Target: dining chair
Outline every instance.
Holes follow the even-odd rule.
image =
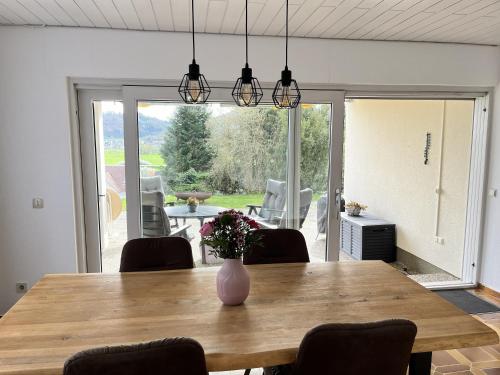
[[[291,263],[310,262],[307,246],[304,237],[300,231],[292,229],[277,228],[279,229],[259,229],[255,231],[255,235],[260,237],[259,243],[252,246],[247,253],[243,254],[243,264],[247,265],[256,264]],[[243,375],[249,375],[252,369],[246,369]]]
[[[276,229],[259,229],[255,231],[255,234],[261,237],[260,243],[253,245],[243,257],[243,262],[245,265],[256,264],[288,263],[310,262],[307,246],[304,237],[300,231],[293,229],[287,229],[280,228]]]
[[[70,375],[157,375],[161,374],[168,375],[208,375],[203,347],[196,341],[188,338],[171,338],[132,345],[96,348],[78,352],[67,360],[64,365],[63,375]]]
[[[288,365],[276,366],[264,369],[264,375],[286,375],[327,374],[360,375],[370,374],[377,375],[406,375],[417,328],[413,322],[401,319],[396,319],[376,322],[353,324],[326,324],[315,327],[306,334],[300,345],[295,363]]]
[[[191,245],[187,239],[180,237],[156,237],[154,238],[139,238],[130,240],[124,245],[121,256],[120,272],[130,272],[155,271],[194,268]]]

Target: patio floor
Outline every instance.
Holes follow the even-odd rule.
[[[122,214],[111,224],[107,241],[107,243],[102,252],[102,266],[103,272],[117,272],[119,267],[121,251],[127,239],[126,228],[126,213],[122,211]],[[317,202],[312,202],[308,215],[301,230],[306,240],[310,256],[312,262],[321,262],[325,260],[326,248],[326,234],[317,235],[316,222]],[[187,233],[192,237],[191,244],[193,251],[193,256],[196,266],[209,266],[218,263],[215,259],[209,257],[208,260],[211,264],[205,265],[201,263],[200,237],[199,232],[200,227],[199,220],[195,219],[187,220],[186,224],[191,225]],[[350,260],[351,258],[341,252],[341,260]],[[179,220],[179,224],[182,225],[182,220]]]

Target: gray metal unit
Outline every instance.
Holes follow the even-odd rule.
[[[365,215],[357,217],[348,216],[347,213],[341,213],[341,249],[356,260],[382,260],[388,262],[396,261],[395,224],[376,218],[370,215]]]

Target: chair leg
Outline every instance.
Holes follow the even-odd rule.
[[[251,369],[245,369],[244,375],[250,375]]]

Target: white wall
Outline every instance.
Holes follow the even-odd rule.
[[[0,306],[0,313],[6,311],[19,297],[14,290],[15,281],[28,281],[31,285],[47,272],[75,272],[76,266],[69,113],[66,80],[67,76],[117,78],[179,79],[184,74],[190,61],[190,34],[56,28],[0,27]],[[405,84],[492,86],[498,82],[498,49],[491,47],[414,43],[293,39],[290,44],[290,66],[297,80],[304,83]],[[202,35],[198,37],[198,60],[205,75],[212,80],[235,80],[243,64],[243,38],[234,36]],[[250,38],[250,62],[257,77],[262,81],[276,81],[283,63],[283,40],[276,38]],[[45,209],[36,210],[31,209],[31,199],[37,196],[45,198]]]
[[[366,212],[397,224],[397,246],[406,251],[459,278],[462,274],[470,155],[474,106],[474,100],[387,100],[355,99],[346,104],[344,193],[347,201],[353,200],[369,206]],[[432,135],[428,164],[424,164],[424,148],[427,131]],[[435,190],[441,176],[441,193],[438,198]],[[443,237],[444,243],[436,243],[435,236]],[[443,148],[441,152],[441,133],[443,129]],[[440,227],[436,235],[436,220]],[[437,210],[439,204],[439,217]]]

